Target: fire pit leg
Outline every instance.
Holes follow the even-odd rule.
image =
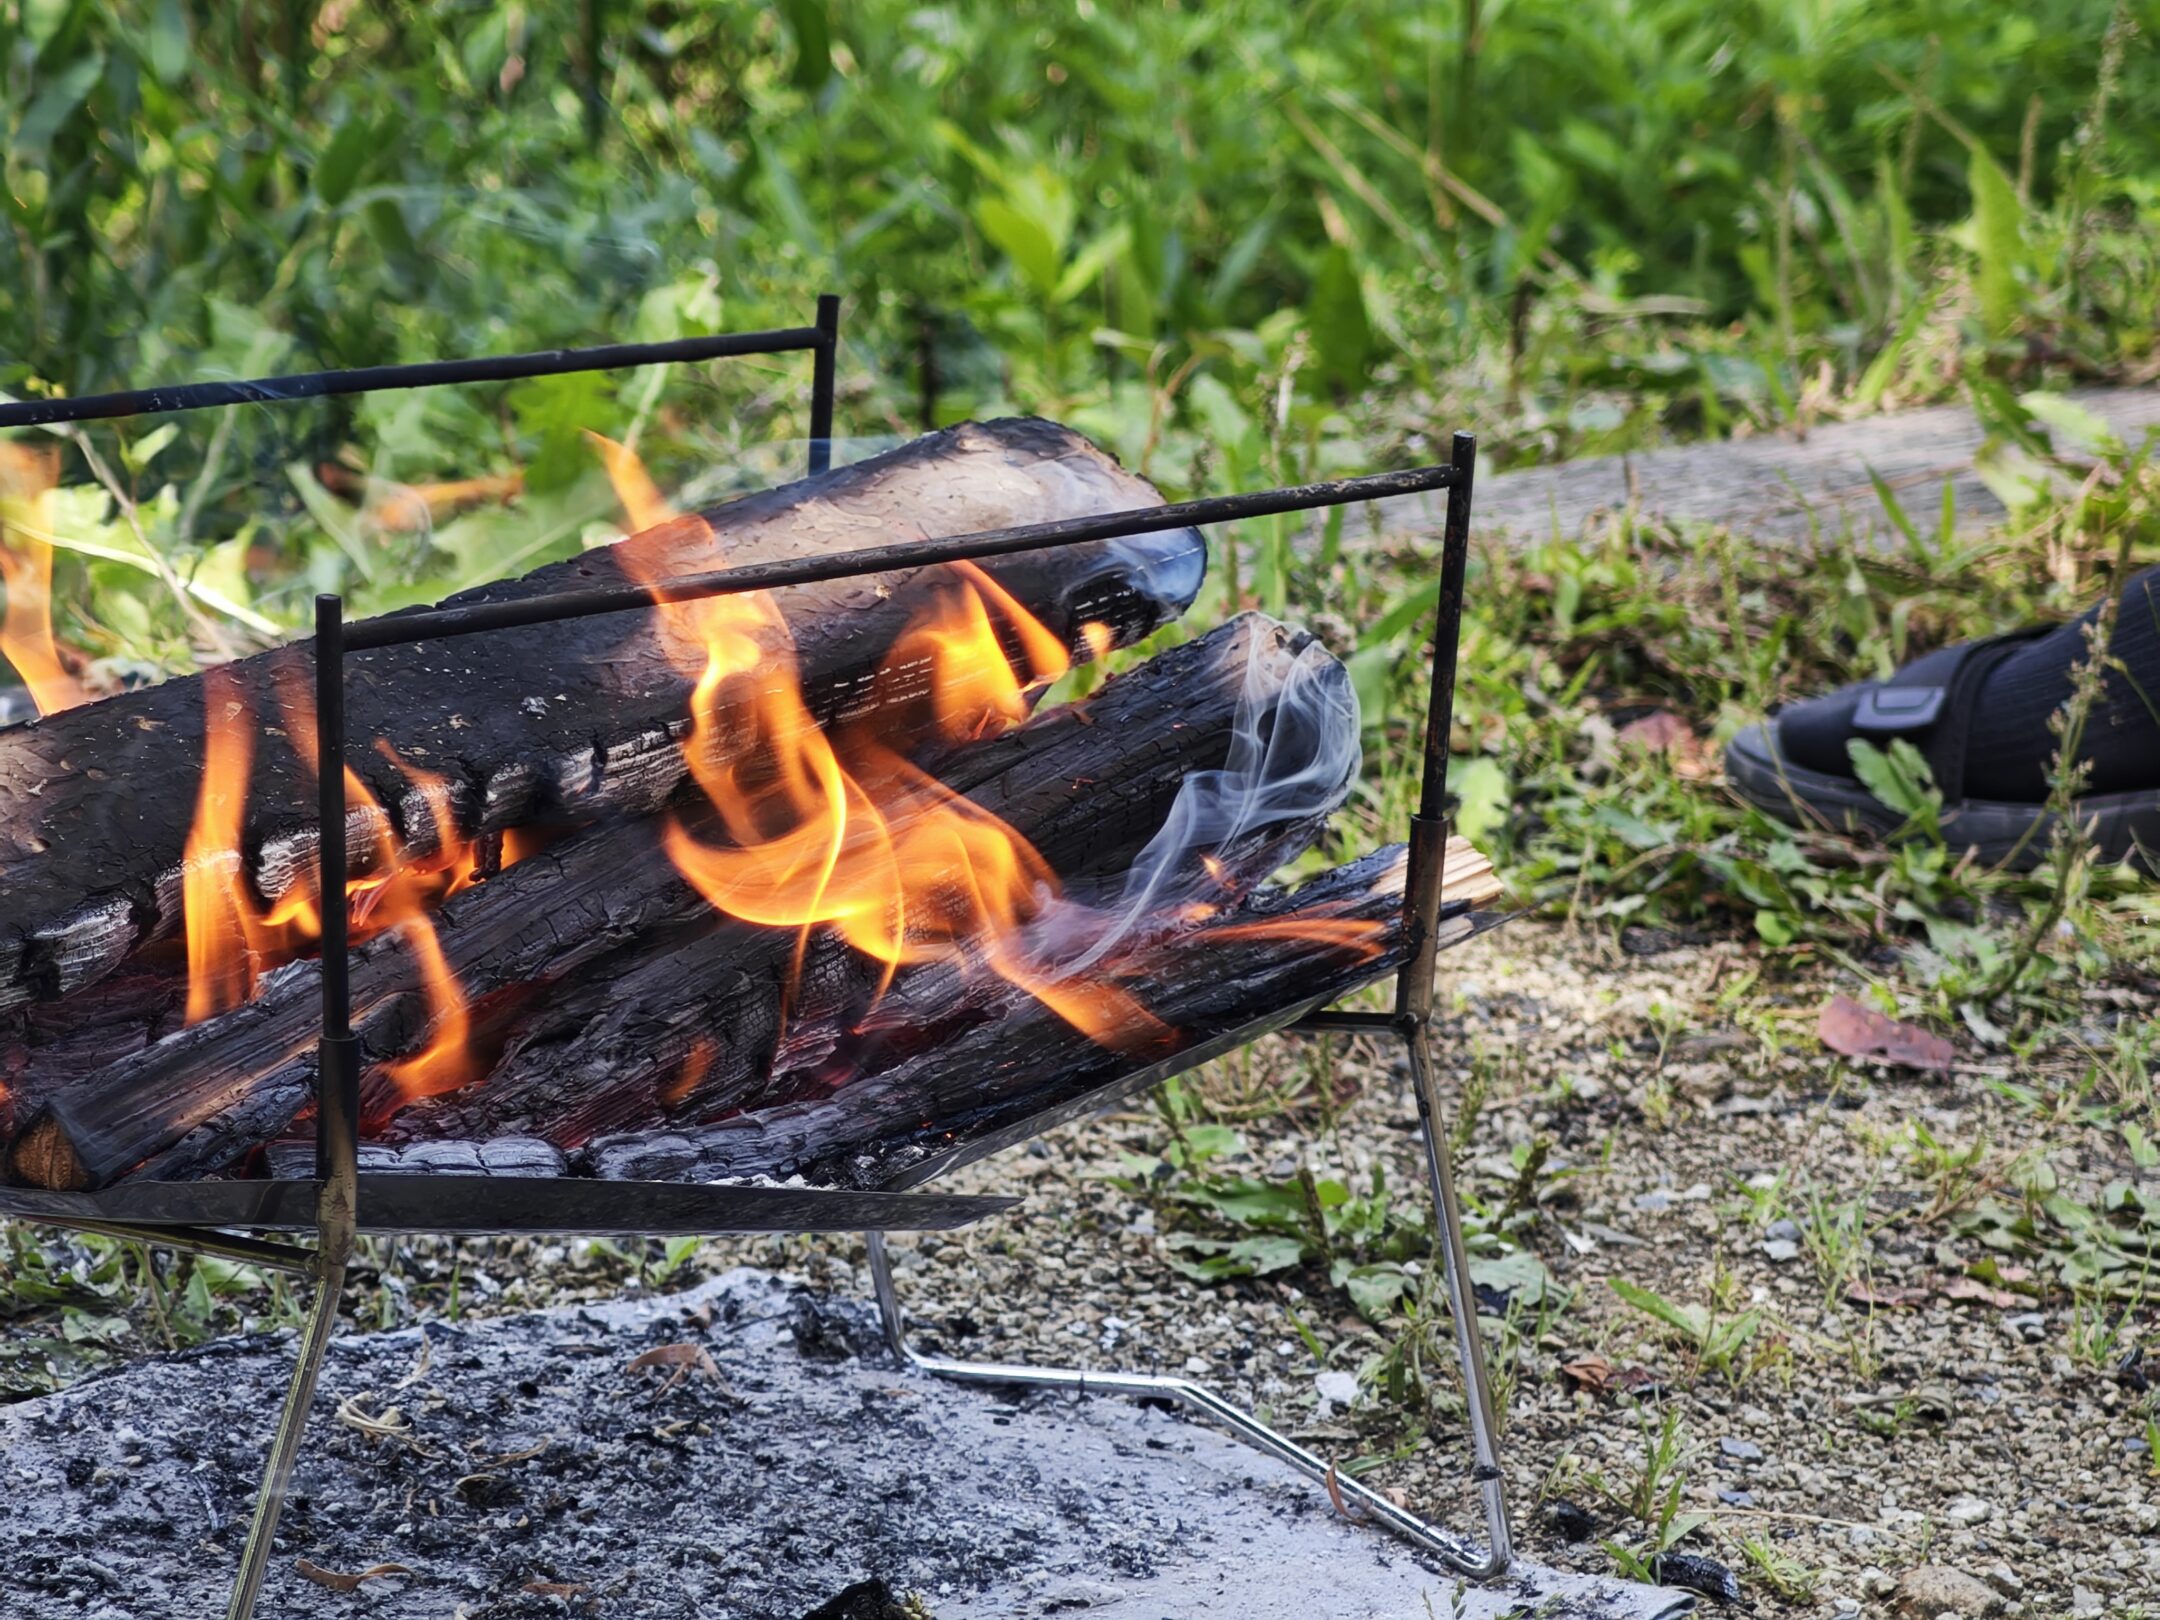
[[[1338,1473],[1333,1465],[1227,1400],[1220,1393],[1189,1379],[1147,1374],[974,1361],[923,1354],[909,1344],[882,1231],[865,1233],[873,1282],[887,1343],[903,1365],[954,1382],[987,1386],[1061,1389],[1083,1394],[1103,1393],[1166,1400],[1215,1420],[1242,1441],[1274,1457],[1355,1505],[1363,1514],[1466,1576],[1482,1580],[1505,1572],[1510,1561],[1503,1505],[1496,1517],[1491,1505],[1499,1500],[1499,1487],[1479,1470],[1488,1506],[1488,1524],[1497,1526],[1493,1542],[1484,1550],[1396,1505],[1386,1497]]]
[[[273,1438],[226,1620],[251,1620],[267,1571],[277,1524],[336,1317],[358,1223],[359,1048],[351,1026],[347,907],[333,902],[322,907],[320,970],[323,1010],[316,1079],[316,1159],[318,1241],[314,1256],[315,1293],[288,1393]],[[318,761],[318,871],[321,889],[331,893],[332,875],[347,873],[345,772],[339,768],[346,757],[344,668],[345,636],[341,598],[327,593],[316,598],[316,757]]]
[[[337,1312],[351,1245],[351,1228],[349,1218],[341,1237],[334,1237],[326,1225],[322,1247],[317,1251],[316,1292],[302,1336],[292,1380],[272,1441],[227,1614],[227,1620],[250,1620],[263,1584],[288,1482],[308,1420],[311,1404]]]
[[[1106,1392],[1167,1399],[1212,1417],[1243,1439],[1356,1503],[1365,1514],[1469,1577],[1483,1580],[1505,1574],[1513,1559],[1494,1405],[1477,1320],[1458,1201],[1447,1146],[1449,1134],[1432,1051],[1433,992],[1448,829],[1446,784],[1453,695],[1467,565],[1475,441],[1468,433],[1454,439],[1433,641],[1434,656],[1420,767],[1420,803],[1411,823],[1404,903],[1410,953],[1399,975],[1394,1015],[1324,1014],[1303,1022],[1306,1033],[1344,1026],[1397,1036],[1405,1046],[1418,1101],[1435,1214],[1436,1240],[1466,1393],[1466,1409],[1488,1538],[1482,1549],[1401,1509],[1362,1485],[1338,1476],[1329,1464],[1203,1386],[1183,1378],[966,1361],[917,1353],[909,1344],[882,1233],[866,1233],[869,1263],[886,1337],[895,1355],[906,1365],[956,1382]]]

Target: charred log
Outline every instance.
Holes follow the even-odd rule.
[[[607,616],[359,654],[348,662],[348,724],[357,742],[387,739],[407,761],[449,780],[454,813],[467,833],[655,808],[684,775],[678,742],[700,653],[660,614]],[[205,749],[204,695],[199,680],[186,677],[0,732],[0,1013],[29,999],[63,996],[107,974],[140,943],[174,931],[181,915],[180,861]],[[491,601],[1058,517],[1158,504],[1161,497],[1075,433],[1042,421],[961,425],[850,467],[659,526],[614,546],[452,599],[461,603]],[[1122,644],[1175,617],[1197,590],[1204,559],[1198,535],[1186,532],[1004,558],[986,571],[1084,658],[1083,625],[1101,624]],[[815,715],[824,721],[914,700],[922,671],[877,671],[897,633],[949,570],[937,569],[776,592]],[[313,752],[302,721],[313,661],[304,642],[231,666],[255,736],[243,866],[261,897],[273,901],[310,869]],[[422,853],[434,845],[434,812],[391,762],[355,750],[355,766],[387,813],[391,837]],[[362,810],[350,841],[357,862],[368,857],[378,825]]]
[[[1342,672],[1310,636],[1252,614],[1116,679],[1086,703],[1049,712],[1000,737],[956,750],[939,763],[940,778],[1085,877],[1147,838],[1189,773],[1219,765],[1232,747],[1240,701],[1255,682],[1283,687],[1297,672],[1339,682]],[[307,960],[270,974],[255,1001],[175,1034],[59,1092],[14,1145],[8,1166],[19,1179],[47,1187],[100,1187],[132,1171],[149,1178],[186,1179],[227,1168],[255,1146],[285,1133],[311,1097],[320,1014],[318,966]],[[626,947],[677,943],[710,930],[710,910],[664,855],[650,821],[605,822],[569,836],[449,901],[434,917],[442,952],[477,1010],[567,981]],[[428,1033],[417,968],[400,929],[355,948],[351,958],[353,1022],[367,1060],[381,1063],[411,1052]],[[774,1005],[792,936],[725,925],[738,970]],[[446,1123],[445,1134],[476,1136],[535,1129],[543,1122],[505,1103],[483,1129]],[[732,998],[735,981],[718,972],[710,992],[737,1009],[753,1007],[757,997]],[[758,1014],[741,1013],[756,1039]]]
[[[1290,892],[1268,892],[1203,924],[1167,930],[1116,961],[1115,973],[1157,1017],[1175,1028],[1175,1041],[1158,1054],[1119,1054],[1094,1043],[1038,1002],[993,981],[973,980],[977,996],[991,998],[974,1028],[881,1072],[853,1079],[828,1096],[755,1110],[703,1128],[598,1138],[576,1160],[582,1170],[607,1179],[692,1180],[801,1176],[810,1182],[867,1188],[923,1180],[983,1139],[1027,1125],[1031,1133],[1078,1105],[1101,1106],[1142,1081],[1155,1065],[1273,1013],[1337,997],[1396,967],[1401,960],[1402,852],[1397,847],[1345,866]],[[1499,893],[1484,862],[1459,841],[1450,853],[1447,894],[1457,908],[1486,903]],[[1352,950],[1300,930],[1255,926],[1316,919],[1373,925],[1370,941]],[[1443,945],[1470,935],[1477,923],[1459,914],[1446,922]]]
[[[948,960],[910,969],[881,997],[882,968],[830,936],[813,940],[798,975],[793,935],[726,921],[692,938],[646,938],[594,964],[578,986],[531,1004],[488,1079],[412,1106],[388,1125],[393,1138],[532,1132],[565,1146],[667,1119],[691,1123],[829,1088],[835,1077],[930,1046],[981,1013],[967,986],[981,969]],[[1000,738],[963,749],[939,768],[1017,828],[1081,896],[1105,900],[1195,774],[1223,768],[1241,726],[1278,724],[1275,708],[1291,690],[1304,711],[1352,725],[1346,673],[1313,639],[1252,614],[1114,680],[1084,704],[1048,712]],[[1214,875],[1201,874],[1191,849],[1187,869],[1217,899],[1253,887],[1313,842],[1349,787],[1355,748],[1326,750],[1337,775],[1311,783],[1283,820],[1261,814],[1215,857]]]

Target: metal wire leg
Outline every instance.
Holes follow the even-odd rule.
[[[1165,1399],[1213,1419],[1246,1443],[1282,1461],[1314,1481],[1328,1485],[1372,1519],[1464,1575],[1483,1580],[1505,1573],[1511,1561],[1509,1530],[1489,1391],[1474,1318],[1466,1314],[1467,1276],[1458,1210],[1444,1153],[1435,1153],[1432,1117],[1427,1116],[1427,1143],[1451,1307],[1457,1326],[1457,1348],[1469,1394],[1467,1402],[1489,1540],[1483,1548],[1395,1505],[1384,1496],[1333,1471],[1329,1463],[1205,1386],[1186,1378],[966,1360],[922,1354],[909,1344],[883,1232],[866,1233],[868,1259],[885,1336],[896,1358],[915,1369],[959,1383],[1056,1389]],[[1410,1040],[1414,1069],[1421,1063],[1419,1042]],[[1423,1073],[1430,1075],[1429,1051],[1423,1055]]]
[[[303,1333],[291,1383],[272,1441],[227,1613],[227,1620],[250,1620],[263,1585],[283,1502],[336,1318],[352,1240],[350,1219],[341,1224],[325,1221],[322,1244],[317,1253],[317,1289]]]
[[[1476,1573],[1482,1578],[1504,1574],[1513,1559],[1504,1474],[1500,1465],[1497,1421],[1469,1275],[1467,1250],[1447,1143],[1446,1119],[1431,1051],[1429,1025],[1422,1016],[1411,1022],[1403,1035],[1420,1109],[1421,1124],[1450,1314],[1455,1333],[1457,1356],[1465,1386],[1465,1403],[1488,1538],[1486,1557]]]

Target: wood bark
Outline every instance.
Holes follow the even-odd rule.
[[[1286,684],[1295,670],[1333,682],[1347,678],[1308,634],[1251,614],[1112,681],[1085,703],[1050,711],[999,737],[956,749],[936,763],[940,779],[1002,818],[1084,879],[1149,836],[1186,773],[1219,765],[1228,756],[1241,698],[1255,682]],[[9,1167],[19,1179],[50,1187],[100,1187],[133,1170],[146,1178],[185,1179],[227,1168],[255,1145],[284,1133],[311,1096],[320,1013],[318,965],[307,960],[272,973],[255,1001],[169,1037],[59,1092],[14,1145]],[[515,1024],[520,1006],[543,1007],[563,983],[594,983],[604,1003],[616,978],[600,966],[623,948],[712,937],[711,911],[661,851],[649,820],[601,823],[565,838],[452,899],[434,915],[441,950],[472,1003],[477,1028]],[[352,1018],[367,1060],[383,1062],[416,1049],[428,1034],[418,975],[401,931],[390,931],[352,951]],[[792,937],[723,923],[769,1008]],[[744,1022],[708,1026],[750,1047],[770,1037],[751,996],[734,997],[735,981],[717,969],[711,988]],[[447,1135],[476,1135],[519,1130],[519,1114],[506,1107],[485,1131],[449,1127]]]
[[[644,613],[605,616],[357,654],[347,664],[351,760],[385,810],[393,837],[422,852],[435,842],[429,803],[369,743],[383,737],[411,764],[448,779],[457,817],[467,832],[654,808],[684,775],[678,742],[702,653],[667,615]],[[200,778],[205,728],[203,684],[191,676],[0,731],[0,1009],[69,993],[111,971],[132,949],[179,926],[181,857]],[[1158,503],[1159,494],[1076,434],[1048,422],[1020,420],[958,426],[847,468],[664,524],[613,546],[451,600],[485,602]],[[1193,597],[1205,563],[1199,536],[1187,531],[1003,558],[985,569],[1083,657],[1082,625],[1103,623],[1122,644],[1173,618]],[[898,631],[952,570],[935,568],[776,592],[817,718],[827,721],[919,699],[923,670],[878,671]],[[231,667],[255,736],[242,864],[261,896],[274,900],[311,869],[312,745],[293,735],[292,697],[312,689],[311,644],[301,641]],[[368,858],[381,817],[355,815],[354,862]],[[756,690],[747,680],[721,698],[720,733]]]
[[[1115,960],[1115,978],[1177,1034],[1162,1051],[1123,1055],[1102,1047],[1031,997],[977,979],[978,1019],[972,1027],[880,1072],[853,1078],[828,1095],[754,1110],[699,1128],[598,1138],[575,1158],[580,1170],[608,1179],[705,1180],[801,1176],[812,1183],[876,1188],[902,1175],[915,1182],[983,1136],[1106,1091],[1164,1059],[1289,1005],[1345,993],[1400,964],[1403,851],[1397,846],[1337,869],[1293,891],[1265,892],[1207,922],[1166,929]],[[1376,924],[1371,952],[1354,953],[1292,933],[1260,933],[1250,925],[1321,916]],[[1447,894],[1458,906],[1483,905],[1499,893],[1487,865],[1459,840],[1450,853]],[[1450,938],[1473,931],[1468,917],[1447,923]]]

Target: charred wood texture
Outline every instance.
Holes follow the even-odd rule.
[[[985,1137],[1039,1121],[1052,1122],[1079,1101],[1097,1107],[1144,1080],[1157,1064],[1285,1008],[1339,996],[1398,966],[1402,957],[1402,850],[1393,847],[1329,873],[1295,890],[1265,892],[1207,922],[1166,929],[1115,960],[1113,972],[1176,1036],[1162,1052],[1119,1054],[1096,1044],[1040,1003],[996,981],[973,980],[981,1015],[973,1027],[885,1070],[851,1080],[826,1096],[754,1110],[703,1128],[598,1138],[579,1157],[580,1169],[608,1179],[690,1180],[800,1176],[814,1183],[869,1187],[923,1179]],[[1499,892],[1484,861],[1459,840],[1450,852],[1446,893],[1459,908],[1485,903]],[[1271,932],[1253,927],[1292,918],[1370,922],[1377,928],[1368,948],[1353,952],[1297,931]],[[1443,945],[1469,935],[1477,925],[1461,914],[1444,924]]]
[[[530,1137],[509,1136],[477,1141],[442,1140],[404,1145],[363,1142],[356,1149],[357,1169],[364,1174],[436,1175],[538,1178],[562,1176],[568,1171],[564,1155],[550,1143]],[[271,1178],[283,1180],[310,1180],[316,1173],[316,1143],[311,1139],[287,1139],[267,1144],[264,1164]]]
[[[971,982],[987,969],[950,960],[907,969],[881,999],[881,967],[830,936],[813,940],[797,980],[794,935],[727,921],[689,940],[647,939],[596,963],[566,994],[533,1003],[488,1079],[415,1105],[389,1124],[390,1137],[472,1137],[523,1130],[572,1148],[599,1134],[672,1121],[698,1123],[756,1104],[826,1091],[837,1077],[933,1044],[981,1015]],[[1022,833],[1080,895],[1110,900],[1105,890],[1159,830],[1191,775],[1224,767],[1238,724],[1267,723],[1283,694],[1348,717],[1348,673],[1310,636],[1252,614],[1112,681],[1084,704],[1048,712],[998,739],[962,750],[942,770]],[[1313,842],[1352,784],[1348,768],[1332,781],[1316,784],[1288,819],[1260,819],[1216,855],[1219,877],[1203,874],[1191,850],[1187,870],[1215,895],[1253,887]]]
[[[347,662],[352,762],[390,817],[392,837],[425,852],[435,827],[426,800],[367,745],[383,737],[412,765],[447,778],[462,830],[483,833],[541,820],[574,822],[656,807],[683,776],[679,738],[700,653],[662,614],[620,614],[357,654]],[[64,996],[108,973],[138,945],[178,928],[182,850],[202,768],[205,721],[201,681],[186,677],[0,732],[0,1013],[31,999]],[[949,428],[874,459],[653,528],[613,546],[454,598],[457,603],[493,601],[1027,522],[1160,504],[1159,494],[1076,434],[1045,421],[1013,420]],[[1084,624],[1101,623],[1122,644],[1169,620],[1191,601],[1205,565],[1199,536],[1185,532],[1015,556],[985,566],[1001,585],[1085,657]],[[938,568],[782,590],[774,598],[791,631],[814,714],[826,721],[917,698],[923,671],[877,672],[898,631],[951,571]],[[262,898],[275,899],[310,870],[313,754],[291,703],[313,679],[309,643],[301,642],[232,666],[255,734],[243,866]],[[368,857],[374,829],[362,817],[351,842],[356,862]]]
[[[1146,841],[1189,772],[1218,767],[1230,753],[1242,698],[1293,681],[1342,682],[1344,674],[1308,634],[1251,614],[1112,681],[1085,703],[1050,711],[999,737],[954,750],[937,763],[940,778],[1035,842],[1056,869],[1061,856],[1084,878]],[[710,975],[698,1016],[721,1039],[769,1043],[791,935],[712,923],[710,910],[664,855],[651,820],[602,822],[570,835],[450,900],[434,916],[442,951],[484,1026],[590,979],[608,1001],[616,974],[600,965],[627,948],[690,946],[725,933],[727,949],[694,957]],[[319,1022],[320,970],[309,960],[273,972],[254,1002],[176,1033],[58,1092],[14,1145],[8,1167],[18,1179],[50,1187],[100,1187],[132,1171],[148,1178],[183,1179],[227,1169],[254,1147],[285,1133],[311,1097]],[[428,1033],[418,970],[399,929],[351,952],[352,1018],[367,1062],[383,1063],[417,1049]],[[471,1128],[446,1098],[444,1135],[479,1136],[534,1129],[543,1123],[506,1099],[483,1128]],[[719,1019],[716,998],[741,1017],[734,1027]],[[743,973],[758,993],[738,996],[734,973]]]

